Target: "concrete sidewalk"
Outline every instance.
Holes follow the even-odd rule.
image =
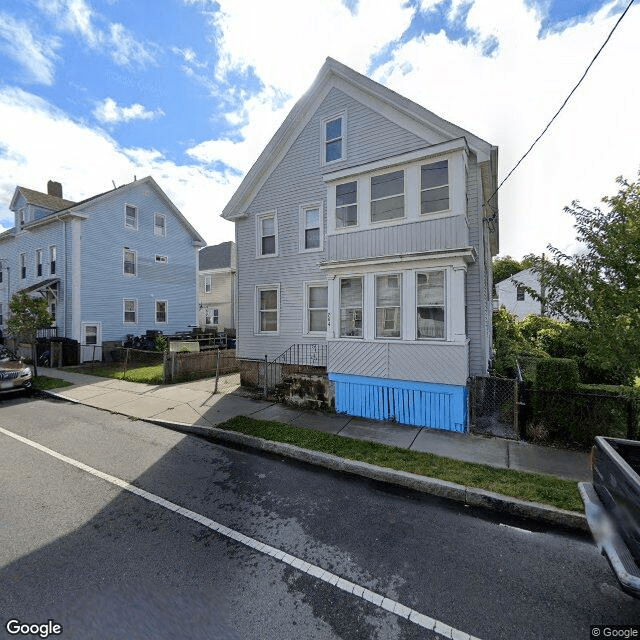
[[[39,374],[72,382],[72,386],[54,390],[52,395],[90,406],[176,428],[202,428],[213,427],[233,417],[242,416],[282,422],[358,439],[373,441],[416,451],[433,453],[444,457],[498,467],[551,475],[575,481],[590,481],[591,476],[586,453],[561,450],[493,437],[482,437],[355,418],[341,414],[327,414],[292,408],[247,396],[239,387],[239,376],[227,376],[221,388],[223,393],[214,394],[214,380],[208,379],[169,385],[150,385],[74,373],[66,370],[40,367]]]

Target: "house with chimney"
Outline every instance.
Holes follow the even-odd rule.
[[[77,202],[65,198],[60,182],[49,181],[46,193],[20,186],[16,187],[9,207],[15,218],[14,227],[0,234],[0,330],[6,333],[11,297],[19,291],[46,298],[54,322],[49,334],[79,341],[81,361],[100,360],[110,347],[121,344],[127,334],[142,334],[149,330],[159,330],[166,334],[186,330],[198,322],[198,251],[206,242],[150,176]]]
[[[309,90],[298,101],[251,168],[222,212],[222,217],[234,222],[237,248],[238,353],[244,378],[268,383],[269,367],[275,372],[291,365],[323,368],[337,412],[453,431],[467,430],[467,379],[488,374],[492,340],[492,256],[498,253],[497,147],[329,57]]]

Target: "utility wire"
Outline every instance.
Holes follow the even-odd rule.
[[[492,200],[499,190],[529,154],[537,143],[544,135],[568,102],[571,97],[585,78],[592,66],[609,41],[618,26],[627,13],[635,0],[631,0],[613,27],[605,40],[594,56],[577,83],[570,92],[560,107],[543,130],[534,141],[529,148],[501,182],[493,193],[486,201],[484,205],[492,206],[488,203]]]

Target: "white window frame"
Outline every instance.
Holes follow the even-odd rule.
[[[328,318],[329,312],[329,284],[326,280],[322,281],[304,282],[304,305],[303,328],[303,333],[312,336],[327,336],[328,320],[327,323],[327,328],[323,331],[311,331],[310,313],[311,309],[310,304],[310,289],[316,287],[323,287],[327,289],[327,305],[326,309]],[[323,309],[319,307],[313,309]]]
[[[299,252],[301,253],[318,252],[323,251],[324,221],[323,205],[322,202],[304,204],[299,207]],[[306,212],[316,209],[318,210],[319,224],[319,243],[318,247],[306,248]]]
[[[137,277],[137,251],[131,249],[127,247],[123,247],[123,274],[127,277]],[[132,253],[133,255],[133,263],[134,273],[127,273],[125,269],[126,257],[127,252]]]
[[[51,245],[49,248],[50,275],[55,275],[57,266],[56,264],[57,256],[57,249],[56,245]]]
[[[139,227],[139,216],[138,207],[134,205],[126,204],[125,202],[124,209],[124,226],[125,228],[137,231]],[[135,227],[127,223],[128,219],[127,212],[128,208],[134,209],[135,215]]]
[[[278,235],[277,211],[271,211],[256,215],[256,258],[261,258],[259,259],[277,257],[279,248]],[[275,251],[272,253],[262,254],[262,221],[269,218],[273,218],[274,224],[275,241],[274,244]]]
[[[451,210],[450,170],[450,166],[449,159],[442,159],[429,162],[424,162],[419,165],[419,206],[421,216],[430,216],[447,212]],[[441,185],[437,185],[433,187],[422,188],[422,169],[431,165],[442,163],[443,161],[447,166],[447,182]],[[446,187],[447,189],[447,207],[430,212],[422,212],[422,196],[423,192],[430,191]],[[468,212],[468,204],[466,209]]]
[[[168,262],[168,256],[164,255],[156,254],[155,257],[155,262],[161,264],[167,264]]]
[[[336,230],[342,232],[357,228],[360,224],[360,209],[359,205],[360,181],[357,176],[354,179],[340,182],[335,185],[334,194],[335,192],[335,201],[334,224]],[[337,191],[340,186],[354,183],[356,189],[355,193],[356,197],[354,203],[346,205],[338,205],[337,202],[338,195]],[[350,207],[348,206],[356,206],[356,220],[355,224],[349,225],[342,225],[338,223],[338,209]]]
[[[361,274],[357,275],[346,275],[338,278],[338,313],[337,317],[338,327],[338,335],[340,339],[351,339],[360,340],[364,339],[365,333],[365,324],[366,302],[367,302],[365,274]],[[360,335],[342,335],[342,280],[354,280],[356,279],[360,279],[362,283],[361,292],[362,290],[361,307],[343,307],[346,309],[360,309],[361,322]]]
[[[211,310],[208,306],[205,310],[205,325],[211,326],[215,326],[219,325],[219,308],[211,308]]]
[[[162,324],[164,325],[168,324],[168,300],[164,299],[156,299],[154,304],[155,310],[155,324]],[[165,304],[165,320],[158,320],[158,304]]]
[[[392,224],[396,224],[401,220],[407,219],[407,167],[393,167],[374,173],[368,177],[369,185],[369,222],[372,226]],[[372,194],[372,182],[375,178],[401,172],[403,185],[402,194],[399,193],[378,198],[374,198]],[[398,197],[402,195],[403,201],[403,215],[398,217],[374,221],[373,218],[373,202],[380,202]]]
[[[280,283],[275,284],[268,284],[256,285],[255,292],[255,300],[254,304],[255,316],[254,333],[257,335],[279,335],[280,330],[281,308]],[[269,291],[272,290],[276,290],[277,295],[276,320],[276,331],[265,331],[261,330],[261,320],[260,295],[262,291]]]
[[[44,276],[43,252],[44,251],[40,248],[36,249],[35,256],[35,271],[36,277],[40,278]]]
[[[25,280],[27,276],[27,268],[26,253],[22,253],[19,255],[20,273],[20,278],[21,280]]]
[[[344,111],[325,118],[321,122],[321,129],[320,133],[321,143],[321,165],[331,165],[343,161],[347,159],[347,116],[346,111]],[[326,134],[326,128],[327,124],[339,119],[341,120],[341,136],[337,138],[327,139]],[[327,160],[326,157],[327,145],[338,140],[341,140],[341,153],[340,157],[332,160]]]
[[[203,284],[204,293],[207,294],[211,293],[212,287],[212,276],[210,275],[205,275],[204,278],[204,286]]]
[[[415,271],[414,293],[415,297],[414,307],[414,311],[416,319],[415,336],[416,341],[423,342],[444,341],[448,341],[449,329],[448,324],[450,311],[448,308],[448,267],[439,267],[431,269],[419,269]],[[417,315],[419,306],[426,306],[418,304],[418,276],[438,272],[443,272],[443,305],[428,305],[432,307],[438,307],[442,306],[444,318],[443,319],[444,336],[423,337],[419,337],[418,332],[418,322]]]
[[[377,341],[399,341],[403,340],[404,305],[403,286],[403,276],[402,272],[392,271],[394,272],[383,272],[373,274],[373,309],[374,339]],[[377,317],[378,309],[389,308],[395,308],[397,307],[382,306],[378,304],[377,285],[377,279],[383,277],[394,276],[398,278],[398,284],[400,300],[399,301],[399,336],[388,336],[378,335],[378,328]]]
[[[126,325],[138,325],[138,299],[123,299],[123,323]],[[134,307],[133,312],[135,315],[135,319],[132,321],[126,319],[127,310],[126,309],[126,302],[134,302]],[[128,312],[131,313],[131,311]]]
[[[160,213],[154,213],[154,235],[160,237],[166,237],[167,233],[167,215]],[[160,218],[163,220],[163,224],[160,227],[157,223],[158,218]]]

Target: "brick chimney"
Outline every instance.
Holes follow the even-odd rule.
[[[56,181],[49,180],[47,184],[47,191],[48,195],[55,196],[61,198],[63,197],[62,186],[60,182],[54,182]]]

